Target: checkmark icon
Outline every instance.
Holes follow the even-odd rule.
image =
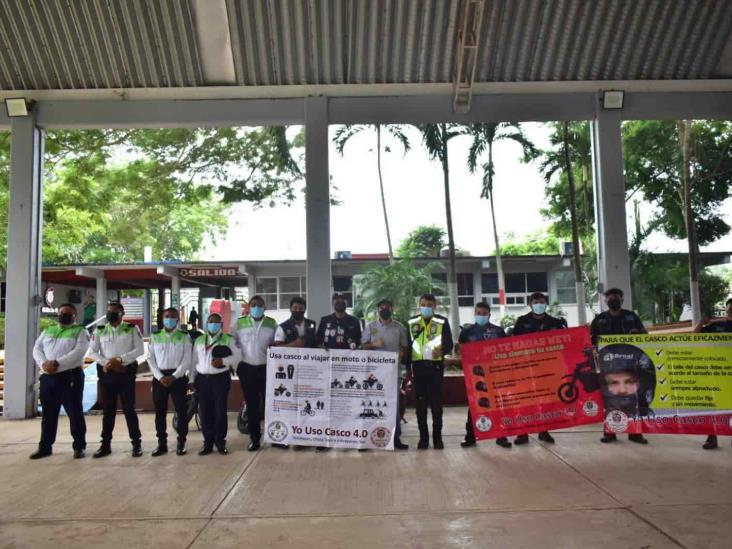
[[[666,401],[668,397],[668,395],[661,395],[660,399],[662,400],[660,401]]]
[[[659,383],[662,385],[664,385],[666,383],[667,379],[665,378],[661,379],[660,379]]]
[[[660,356],[663,352],[663,350],[656,350],[655,352],[656,356]]]
[[[660,364],[657,366],[657,370],[660,371],[664,368],[664,364]]]

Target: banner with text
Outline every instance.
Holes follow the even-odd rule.
[[[487,439],[602,422],[602,400],[589,331],[586,327],[548,331],[463,345],[461,353],[469,405],[477,439]]]
[[[605,408],[605,429],[617,433],[667,433],[732,435],[732,333],[701,334],[650,334],[601,336],[598,347],[602,390]]]
[[[398,354],[394,352],[273,347],[268,351],[265,420],[265,440],[270,443],[356,449],[368,448],[393,450],[394,434],[398,411]]]

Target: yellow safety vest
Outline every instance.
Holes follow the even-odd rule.
[[[412,339],[411,352],[411,361],[432,360],[442,360],[442,334],[445,320],[432,316],[427,324],[421,315],[408,320],[409,333]],[[438,358],[433,358],[432,350],[439,348],[440,354]]]

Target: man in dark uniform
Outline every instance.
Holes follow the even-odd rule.
[[[593,320],[590,327],[593,345],[597,345],[599,337],[603,335],[642,334],[648,333],[640,319],[633,311],[622,309],[624,292],[617,288],[610,288],[604,294],[608,310],[600,313]],[[640,433],[628,434],[629,440],[641,444],[647,444],[648,440]],[[607,443],[617,441],[617,435],[605,430],[600,442]]]
[[[732,297],[726,301],[726,316],[721,318],[716,318],[701,322],[693,328],[695,333],[732,333]],[[717,435],[709,435],[706,441],[702,446],[703,448],[708,450],[715,449],[718,447]]]
[[[305,318],[306,302],[304,298],[298,296],[292,298],[289,305],[290,307],[291,317],[287,320],[279,325],[275,334],[274,345],[278,346],[308,348],[316,347],[316,323],[312,320]]]
[[[408,355],[416,392],[416,410],[420,437],[417,449],[427,449],[429,445],[429,431],[427,421],[427,407],[431,409],[433,425],[433,449],[443,449],[444,445],[441,437],[442,425],[442,388],[444,372],[444,358],[453,349],[453,341],[448,319],[443,316],[435,314],[436,300],[433,294],[423,294],[419,300],[420,314],[408,319],[408,340],[410,351]]]
[[[335,293],[332,298],[332,302],[334,313],[321,318],[316,335],[316,344],[321,347],[328,349],[349,349],[354,350],[360,347],[361,343],[361,323],[357,318],[346,313],[346,299],[341,293]]]
[[[517,319],[512,332],[514,336],[559,329],[563,329],[567,328],[566,322],[562,319],[546,314],[548,301],[545,295],[540,292],[535,292],[529,296],[529,305],[531,311]],[[555,443],[554,439],[548,431],[543,431],[539,433],[538,438],[543,441],[549,443]],[[517,436],[514,442],[517,445],[522,445],[529,442],[528,434],[523,434]]]
[[[464,327],[460,333],[458,341],[461,345],[465,343],[489,340],[506,337],[505,330],[501,327],[490,323],[490,306],[486,302],[481,302],[475,305],[475,323]],[[471,447],[476,445],[476,440],[470,410],[468,410],[465,439],[461,443],[461,447]],[[506,437],[500,437],[496,439],[496,444],[505,448],[511,448],[512,445]],[[458,346],[459,353],[462,346]]]

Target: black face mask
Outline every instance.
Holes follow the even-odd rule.
[[[346,308],[346,303],[343,301],[338,301],[334,303],[334,310],[339,313],[345,312]]]
[[[114,323],[120,320],[120,313],[115,311],[108,311],[106,315],[107,322]]]
[[[383,320],[387,320],[391,318],[392,316],[392,311],[389,309],[382,309],[380,310],[379,311],[379,315]]]
[[[304,316],[305,312],[303,311],[292,311],[291,314],[292,318],[298,322],[304,319]]]
[[[59,323],[64,326],[72,324],[74,319],[73,318],[73,314],[69,313],[61,313],[58,317]]]
[[[607,300],[607,304],[610,310],[615,311],[617,311],[621,309],[621,300],[617,298],[612,298]]]

